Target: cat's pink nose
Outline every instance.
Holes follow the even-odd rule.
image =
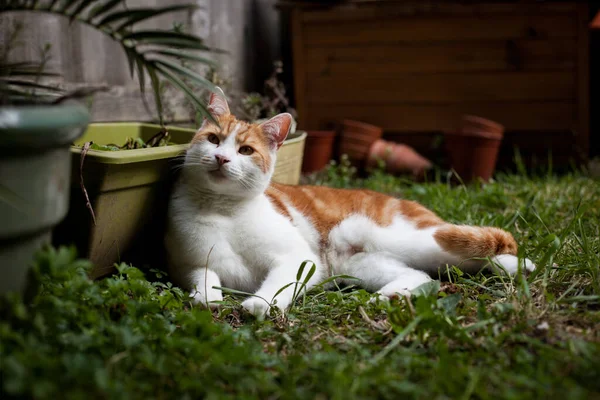
[[[226,163],[230,162],[230,159],[221,155],[215,155],[215,157],[217,161],[220,166],[224,165]]]

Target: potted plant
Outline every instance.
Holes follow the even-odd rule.
[[[70,100],[90,93],[89,89],[66,93],[51,82],[54,75],[43,70],[44,62],[11,62],[3,58],[0,62],[0,167],[0,284],[0,292],[23,290],[29,265],[36,251],[50,240],[52,228],[64,218],[69,207],[69,189],[71,178],[70,146],[84,131],[89,121],[89,115],[86,108]],[[122,46],[128,58],[132,76],[137,74],[141,90],[145,90],[147,78],[153,92],[161,123],[163,110],[160,92],[161,77],[182,91],[205,117],[212,119],[203,102],[195,94],[186,79],[214,91],[214,86],[193,70],[182,65],[177,61],[182,59],[206,65],[207,61],[198,51],[210,51],[199,38],[176,31],[136,29],[139,23],[167,13],[191,9],[195,5],[183,5],[149,8],[126,8],[123,0],[40,0],[36,1],[7,1],[0,3],[0,14],[26,11],[58,15],[87,25],[105,34]]]

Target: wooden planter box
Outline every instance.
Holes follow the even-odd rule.
[[[550,150],[555,164],[568,163],[571,158],[586,158],[589,151],[589,18],[587,2],[555,1],[460,4],[440,1],[356,1],[333,6],[301,7],[296,4],[287,9],[291,22],[294,90],[300,125],[305,129],[323,129],[345,117],[383,126],[386,138],[407,143],[428,155],[435,135],[455,128],[462,114],[473,114],[501,122],[507,129],[500,161],[503,165],[512,160],[515,146],[519,147],[524,160],[547,159]]]

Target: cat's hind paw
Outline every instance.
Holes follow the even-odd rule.
[[[493,258],[492,261],[500,266],[510,275],[515,275],[519,270],[519,268],[523,269],[527,273],[533,272],[536,267],[534,263],[530,260],[526,258],[520,259],[514,255],[506,254],[502,254]],[[496,270],[500,270],[499,269],[496,264],[491,267]]]
[[[190,297],[194,305],[198,305],[202,306],[206,308],[215,309],[219,309],[219,304],[214,302],[220,302],[224,299],[221,291],[213,288],[209,288],[206,294],[203,291],[193,290],[190,293]]]
[[[262,320],[270,311],[270,305],[266,301],[261,298],[255,297],[251,297],[242,302],[242,307],[257,318]]]
[[[401,289],[393,293],[384,294],[380,291],[373,293],[371,297],[368,302],[370,304],[385,303],[389,304],[392,299],[396,299],[401,297],[405,297],[410,298],[411,294],[410,290]]]

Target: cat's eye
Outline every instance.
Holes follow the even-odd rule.
[[[210,134],[208,137],[208,141],[211,143],[216,144],[218,145],[220,142],[219,138],[214,134]]]
[[[254,149],[252,147],[248,146],[241,146],[238,151],[239,151],[240,154],[245,155],[251,155],[254,151]]]

